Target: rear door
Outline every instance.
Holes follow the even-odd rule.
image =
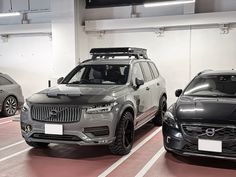
[[[152,72],[153,77],[152,94],[152,98],[153,104],[158,110],[160,97],[161,95],[161,91],[160,87],[161,81],[159,76],[160,76],[158,71],[154,63],[152,62],[148,62],[151,70]]]
[[[148,119],[154,115],[156,115],[155,114],[157,110],[153,103],[153,87],[155,83],[155,80],[153,79],[153,75],[149,65],[148,62],[144,61],[145,62],[140,62],[141,67],[144,75],[144,80],[145,82],[144,87],[146,91],[145,99],[146,107],[147,108],[145,113],[144,114],[142,122],[146,122],[148,117]]]

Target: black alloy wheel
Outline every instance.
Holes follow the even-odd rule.
[[[124,155],[128,154],[131,150],[133,145],[134,137],[134,128],[133,115],[129,112],[125,112],[122,116],[120,121],[117,127],[116,132],[116,138],[114,142],[109,145],[110,152],[115,155]]]

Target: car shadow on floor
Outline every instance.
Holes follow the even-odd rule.
[[[212,168],[225,169],[232,170],[236,170],[235,161],[235,160],[220,159],[204,157],[185,156],[175,155],[177,154],[166,153],[165,155],[165,159],[168,170],[173,168],[173,163],[176,164],[175,168],[177,168],[178,165],[188,164],[188,165],[205,167]]]
[[[33,148],[29,151],[28,156],[31,157],[35,156],[50,157],[58,158],[73,159],[78,159],[95,160],[99,157],[104,158],[111,158],[111,154],[109,151],[108,146],[89,146],[69,145],[61,145],[63,144],[58,145],[52,144],[47,148],[41,149]],[[135,132],[135,140],[134,145],[136,142],[136,144],[143,139],[154,130],[158,128],[152,125],[152,123],[148,123],[139,129]],[[119,156],[113,156],[115,157],[121,157]]]
[[[8,118],[12,118],[10,117],[4,116],[0,111],[0,120],[3,119]],[[13,117],[18,116],[19,118],[20,114],[20,110],[19,109]]]

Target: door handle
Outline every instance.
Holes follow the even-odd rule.
[[[146,90],[149,91],[151,89],[148,87],[146,87]]]

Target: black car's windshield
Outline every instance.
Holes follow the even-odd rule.
[[[127,83],[128,76],[129,70],[129,65],[115,65],[106,64],[102,65],[88,65],[80,66],[73,70],[64,80],[62,84],[89,84],[108,85],[123,85]]]
[[[184,93],[184,95],[193,96],[201,96],[220,97],[236,97],[236,75],[207,75],[203,76],[200,76],[195,78],[190,84],[187,88]]]

